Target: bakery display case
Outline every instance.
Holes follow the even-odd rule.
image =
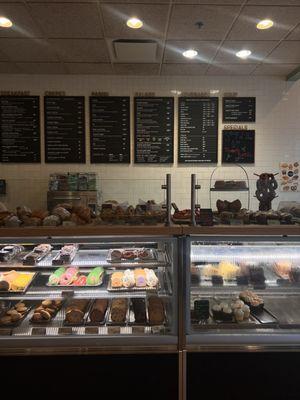
[[[49,238],[45,237],[1,238],[0,251],[0,353],[4,353],[65,352],[69,353],[124,351],[176,352],[178,339],[177,328],[178,324],[177,301],[177,243],[175,238],[169,237],[124,236],[56,237]]]
[[[185,318],[186,336],[186,347],[188,351],[205,351],[215,349],[227,351],[229,350],[290,349],[300,348],[300,236],[219,236],[215,235],[195,236],[186,237],[183,252],[187,266],[184,285],[186,306]]]

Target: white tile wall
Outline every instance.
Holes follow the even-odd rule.
[[[83,171],[93,171],[97,173],[104,200],[113,199],[135,203],[141,198],[162,201],[164,196],[159,187],[167,172],[172,174],[172,197],[180,208],[188,208],[190,204],[190,173],[196,173],[202,188],[198,195],[198,200],[203,207],[209,207],[209,178],[216,165],[177,165],[177,116],[175,113],[175,164],[170,166],[114,165],[94,165],[89,163],[89,130],[88,97],[92,91],[107,91],[112,95],[129,95],[133,98],[135,92],[153,91],[158,95],[171,96],[171,90],[178,90],[184,92],[205,92],[211,89],[218,89],[220,99],[225,92],[237,92],[241,96],[257,96],[257,123],[247,125],[256,129],[256,160],[254,166],[245,166],[251,181],[251,209],[258,209],[258,202],[253,197],[255,189],[255,178],[252,173],[271,172],[278,172],[280,161],[300,160],[300,82],[288,83],[280,77],[251,77],[217,76],[206,77],[184,76],[140,77],[81,75],[74,76],[54,75],[1,75],[0,80],[0,90],[30,90],[31,94],[43,96],[45,91],[64,91],[70,95],[86,95],[86,105],[87,164],[83,165],[48,165],[43,162],[38,165],[18,164],[20,165],[0,164],[0,178],[7,179],[8,195],[0,197],[0,200],[12,207],[22,204],[26,204],[33,208],[45,208],[48,177],[51,172]],[[240,171],[235,168],[219,166],[216,177],[223,179],[243,178]],[[212,193],[213,206],[218,197],[232,201],[238,195],[246,207],[247,203],[246,194],[233,195]],[[279,200],[300,200],[300,193],[279,193],[279,198],[273,202],[276,209]],[[220,100],[219,141],[219,159],[221,159],[222,104]],[[42,150],[43,146],[43,102],[41,101]],[[132,160],[133,158],[133,113],[132,115]],[[177,100],[175,100],[175,111],[177,108]]]

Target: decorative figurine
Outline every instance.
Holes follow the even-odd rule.
[[[276,181],[275,177],[279,173],[275,174],[267,173],[263,173],[259,175],[255,173],[253,174],[259,177],[256,183],[257,191],[256,189],[255,196],[259,202],[259,211],[267,211],[271,210],[272,206],[271,204],[274,198],[278,197],[275,191],[278,187],[277,181]]]

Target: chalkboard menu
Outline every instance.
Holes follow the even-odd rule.
[[[218,141],[218,97],[179,97],[179,136],[178,159],[178,163],[217,163]]]
[[[222,163],[254,163],[255,155],[255,130],[240,130],[242,131],[234,130],[223,130],[222,156]]]
[[[130,163],[130,97],[114,97],[108,96],[100,97],[92,96],[90,99],[90,125],[91,161],[93,163]]]
[[[256,114],[256,97],[223,97],[223,122],[255,122]]]
[[[0,151],[0,161],[4,163],[38,163],[41,161],[40,144],[40,115],[39,96],[0,96],[0,138],[1,142]]]
[[[45,163],[85,163],[85,119],[84,102],[85,100],[83,96],[44,96],[45,139]]]
[[[173,163],[174,120],[174,97],[137,97],[134,99],[135,119],[135,163]]]

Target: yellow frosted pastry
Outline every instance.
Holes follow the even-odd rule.
[[[225,279],[229,280],[231,279],[235,279],[239,272],[240,268],[236,265],[227,261],[221,261],[219,264],[219,269],[218,267],[219,275],[220,275]]]
[[[19,273],[17,277],[12,281],[11,286],[11,290],[14,291],[20,291],[24,290],[27,285],[29,284],[32,279],[32,274]]]
[[[111,284],[112,288],[121,288],[123,285],[123,272],[114,272],[111,276]]]
[[[204,266],[201,271],[201,275],[205,278],[210,278],[214,275],[219,275],[218,266],[219,265],[216,265],[208,264]]]

